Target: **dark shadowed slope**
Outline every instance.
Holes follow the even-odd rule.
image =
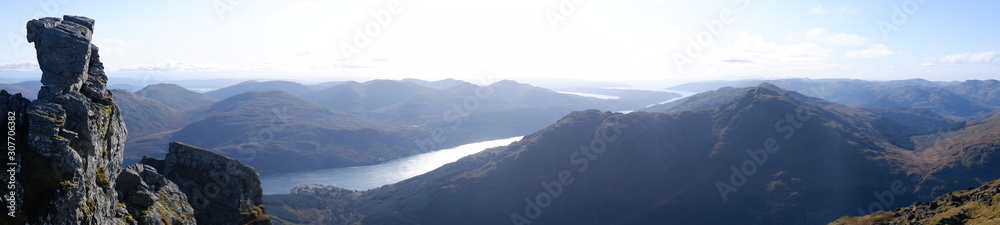
[[[899,150],[875,124],[881,117],[873,113],[788,92],[762,88],[749,89],[742,97],[716,108],[694,112],[617,114],[588,111],[572,113],[550,126],[508,146],[486,150],[415,178],[367,192],[351,192],[329,187],[302,186],[289,195],[266,196],[265,202],[280,218],[297,221],[348,224],[353,221],[375,224],[419,223],[424,224],[559,224],[657,224],[669,221],[684,224],[742,224],[750,220],[765,224],[813,224],[817,221],[831,221],[875,200],[870,193],[886,189],[894,180],[905,179],[905,175],[884,155]],[[336,213],[330,217],[303,217],[315,207]],[[908,192],[893,196],[896,202],[912,202],[916,194]],[[314,199],[295,203],[287,199]],[[726,216],[706,217],[705,212]]]
[[[169,139],[197,145],[245,162],[263,173],[283,172],[301,170],[374,164],[421,152],[411,139],[427,134],[421,129],[403,128],[370,121],[339,111],[325,107],[293,95],[279,91],[249,92],[231,97],[198,112],[201,119],[172,134]]]

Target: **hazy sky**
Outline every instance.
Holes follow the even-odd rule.
[[[240,0],[108,1],[44,0],[40,1],[6,1],[0,12],[0,75],[5,71],[36,71],[34,48],[24,39],[26,20],[43,16],[82,15],[96,20],[94,41],[99,47],[110,77],[156,75],[181,78],[209,75],[230,78],[276,78],[306,80],[343,80],[394,79],[410,77],[434,80],[451,77],[473,81],[485,76],[507,79],[526,77],[580,78],[590,80],[683,80],[804,77],[815,78],[903,79],[918,78],[937,80],[994,79],[1000,76],[1000,29],[995,29],[1000,19],[1000,1],[887,0],[883,1],[779,1],[583,0],[386,0],[290,1]]]

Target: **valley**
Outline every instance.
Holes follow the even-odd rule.
[[[1000,1],[957,1],[926,4],[926,0],[862,1],[759,1],[737,0],[679,1],[361,1],[86,1],[5,1],[0,8],[0,33],[6,37],[0,47],[0,113],[8,141],[0,181],[0,225],[307,225],[537,225],[544,224],[611,225],[684,224],[725,225],[1000,225],[1000,41],[991,21],[1000,21]]]
[[[797,80],[771,80],[755,86],[727,87],[696,93],[686,86],[669,87],[685,94],[597,87],[560,88],[558,92],[510,80],[479,86],[457,80],[425,81],[412,79],[325,83],[313,86],[282,81],[244,82],[205,94],[170,84],[151,85],[136,92],[113,90],[130,130],[125,159],[139,161],[142,155],[156,156],[166,141],[191,143],[251,165],[262,174],[263,200],[273,218],[290,223],[397,223],[382,214],[386,203],[409,211],[393,217],[430,223],[449,221],[490,221],[519,224],[571,221],[570,214],[580,223],[639,224],[667,219],[692,223],[723,224],[756,218],[767,223],[802,224],[891,209],[999,177],[991,169],[1000,136],[995,135],[997,106],[984,82],[972,81],[926,86],[910,82],[861,82]],[[923,94],[899,102],[916,102],[909,105],[887,102],[857,103],[856,88],[868,85],[894,96],[932,88],[969,104],[920,104]],[[692,212],[721,208],[731,216],[724,218],[697,218]],[[315,220],[315,211],[339,211],[344,220]],[[595,217],[579,216],[614,208],[613,213]],[[477,205],[472,201],[495,204],[464,209],[458,205]],[[803,87],[803,93],[778,86]],[[448,200],[431,204],[419,203],[432,199]],[[974,111],[946,110],[969,106]],[[981,90],[955,92],[972,86]],[[629,111],[628,115],[606,111]]]

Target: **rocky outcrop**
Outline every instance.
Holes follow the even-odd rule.
[[[170,180],[177,184],[187,197],[195,211],[195,216],[200,224],[271,224],[270,220],[264,213],[262,202],[262,191],[258,173],[252,168],[233,159],[213,153],[207,150],[178,142],[172,142],[169,147],[169,151],[165,159],[161,160],[145,157],[140,163],[152,165],[163,165],[159,170]]]
[[[141,224],[196,224],[193,210],[184,194],[174,183],[169,181],[152,166],[137,163],[129,166],[119,174],[116,180],[117,184],[116,189],[132,217]]]
[[[964,224],[968,225],[987,224],[997,224],[1000,219],[1000,197],[1000,179],[976,188],[971,187],[966,190],[949,193],[942,196],[931,202],[918,202],[908,207],[899,208],[891,212],[880,211],[867,216],[857,217],[846,216],[830,224],[835,225],[866,224],[905,225],[934,224]]]
[[[0,207],[0,211],[6,217],[0,224],[15,224],[24,222],[23,208],[25,197],[24,188],[21,184],[25,177],[18,174],[21,170],[18,162],[22,162],[24,158],[20,152],[28,152],[27,135],[27,125],[25,117],[30,101],[20,94],[11,94],[4,90],[0,90],[0,113],[3,113],[2,119],[4,130],[3,137],[6,141],[3,160],[3,173],[0,188],[0,194],[3,198],[4,207]]]
[[[15,207],[4,211],[11,212],[0,224],[238,224],[270,224],[261,205],[261,189],[257,173],[251,168],[238,162],[191,146],[173,145],[167,160],[158,163],[151,158],[147,164],[134,164],[123,170],[122,166],[126,129],[119,109],[106,87],[107,78],[96,47],[90,43],[95,20],[78,16],[65,16],[61,19],[51,17],[32,20],[27,23],[27,40],[35,45],[42,76],[37,100],[31,102],[20,96],[0,91],[0,108],[5,114],[3,118],[14,148],[7,156],[4,165],[10,166],[12,172],[4,176],[3,192]]]
[[[111,99],[111,94],[106,88],[107,78],[103,71],[103,64],[99,61],[98,48],[90,43],[95,21],[86,17],[66,16],[61,19],[49,17],[30,21],[27,25],[27,40],[35,44],[39,65],[43,72],[41,81],[43,85],[36,101],[31,103],[27,113],[29,127],[28,132],[30,145],[40,161],[26,163],[50,165],[26,171],[26,177],[48,177],[52,179],[23,185],[38,185],[40,189],[24,188],[47,197],[47,201],[32,202],[49,209],[36,211],[34,216],[28,219],[47,224],[119,224],[124,222],[125,209],[118,205],[114,176],[121,171],[122,154],[126,133],[125,126],[118,108]],[[42,184],[53,183],[57,185],[47,186]]]

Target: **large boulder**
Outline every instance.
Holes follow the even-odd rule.
[[[185,194],[181,192],[177,185],[167,179],[151,166],[137,163],[127,167],[118,175],[116,188],[132,218],[142,224],[196,224],[193,210],[188,202]]]
[[[167,178],[178,185],[183,192],[187,194],[188,201],[195,210],[195,216],[199,224],[271,224],[269,218],[265,215],[262,203],[262,190],[258,173],[252,168],[235,160],[201,148],[173,141],[169,146],[169,151],[165,159],[144,158],[140,163],[151,165],[163,165],[159,169]]]

